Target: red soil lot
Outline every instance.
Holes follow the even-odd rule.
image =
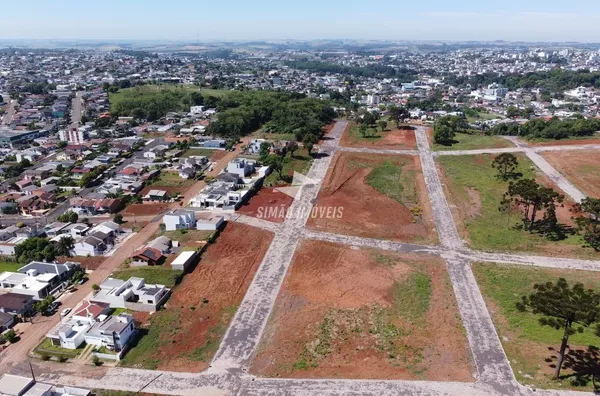
[[[249,201],[238,210],[238,212],[247,215],[276,223],[282,223],[285,219],[285,215],[288,209],[293,202],[293,198],[273,188],[262,188],[259,192],[252,197]]]
[[[156,215],[161,213],[165,211],[169,208],[169,205],[161,203],[159,204],[147,204],[131,204],[121,213],[126,216],[129,215]]]
[[[556,152],[550,151],[541,153],[544,158],[577,187],[588,196],[596,198],[600,198],[600,150],[576,150],[574,151],[566,151]]]
[[[300,245],[277,299],[251,370],[252,374],[271,377],[375,379],[420,379],[440,381],[473,381],[470,353],[458,314],[456,301],[442,260],[438,258],[386,252],[367,249],[351,249],[346,246],[318,241],[305,240]],[[431,283],[428,308],[418,316],[412,317],[402,310],[404,300],[398,304],[395,300],[415,274],[427,274]],[[389,339],[381,335],[381,329],[401,329]]]
[[[322,231],[365,237],[396,240],[404,242],[415,242],[433,244],[438,243],[429,202],[418,156],[390,156],[343,152],[335,154],[318,196],[314,211],[312,212],[307,224],[311,228]],[[422,211],[420,218],[415,217],[407,206],[379,192],[367,184],[366,179],[371,171],[386,161],[403,163],[402,172],[414,172],[415,177],[413,181],[418,200],[418,205]],[[313,212],[318,214],[319,207],[330,208],[344,208],[342,217],[312,216]],[[351,170],[353,163],[366,163],[370,166]]]
[[[349,123],[349,127],[345,130],[341,140],[340,141],[340,145],[344,147],[372,148],[379,149],[387,149],[391,150],[396,149],[414,149],[417,147],[415,133],[411,126],[401,126],[400,129],[394,129],[383,132],[380,130],[377,131],[378,138],[358,138],[352,135],[350,129],[353,125]]]
[[[175,287],[165,309],[151,315],[176,315],[177,319],[172,332],[162,335],[164,339],[152,357],[161,360],[158,369],[186,372],[200,372],[207,368],[228,326],[244,296],[271,242],[273,235],[269,232],[237,223],[228,223],[214,244],[209,246],[192,272],[184,276],[183,281]],[[198,353],[200,349],[205,351],[201,358],[191,358],[190,354]]]

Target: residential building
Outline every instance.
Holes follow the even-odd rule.
[[[225,221],[223,216],[211,216],[209,217],[203,217],[196,220],[196,229],[204,231],[215,231],[219,229]]]
[[[92,345],[99,347],[105,347],[110,350],[119,351],[125,349],[135,333],[135,328],[133,316],[125,313],[121,313],[115,316],[112,315],[107,317],[101,315],[98,321],[91,326],[84,337],[86,343]]]
[[[65,141],[71,144],[75,145],[86,144],[88,139],[87,139],[86,135],[82,129],[69,128],[69,129],[59,131],[59,138],[61,141]]]
[[[180,209],[181,210],[174,210],[169,212],[163,216],[163,221],[165,225],[165,229],[168,231],[171,231],[183,229],[192,229],[196,225],[195,214],[193,211]]]
[[[146,284],[143,278],[137,278],[133,277],[126,281],[110,278],[106,279],[100,286],[100,288],[90,300],[93,302],[107,303],[112,308],[125,308],[149,312],[154,312],[165,302],[171,290],[160,284]]]
[[[33,312],[34,301],[33,297],[21,294],[8,292],[9,293],[0,294],[0,312],[8,313],[17,316],[26,316]]]
[[[19,269],[17,273],[11,272],[4,272],[0,274],[0,287],[10,292],[30,296],[36,300],[41,300],[50,295],[55,294],[66,286],[70,277],[79,265],[76,263],[66,263],[62,264],[52,263],[32,262]]]
[[[192,266],[194,262],[197,257],[197,251],[184,251],[179,254],[171,264],[171,268],[174,270],[180,270],[185,271]]]

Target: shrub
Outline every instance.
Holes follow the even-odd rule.
[[[42,354],[41,357],[42,360],[44,361],[48,361],[52,358],[47,354]]]
[[[102,363],[100,359],[99,360],[98,356],[94,355],[92,359],[92,361],[95,366],[99,366],[103,364]]]
[[[64,356],[60,356],[59,358],[58,356],[58,361],[62,363],[64,363],[68,361],[68,357]]]

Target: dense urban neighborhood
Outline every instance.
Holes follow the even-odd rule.
[[[220,43],[193,50],[185,46],[104,48],[84,44],[71,47],[8,47],[0,50],[0,369],[0,395],[174,394],[271,395],[425,394],[430,395],[567,395],[574,391],[597,391],[600,314],[600,48],[582,44],[350,42],[338,41],[308,43]]]

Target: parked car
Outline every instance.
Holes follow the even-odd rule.
[[[66,316],[71,312],[71,308],[66,308],[61,311],[61,317],[65,317]]]

